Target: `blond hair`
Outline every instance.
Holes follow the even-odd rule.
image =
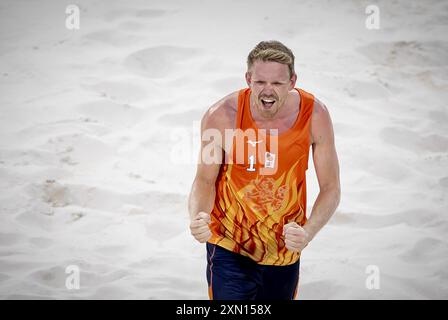
[[[288,66],[291,78],[295,72],[294,69],[294,55],[290,49],[280,42],[275,40],[269,41],[263,41],[257,44],[254,49],[250,52],[247,58],[247,65],[249,70],[253,64],[256,60],[277,62]]]

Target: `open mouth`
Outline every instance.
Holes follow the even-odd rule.
[[[270,99],[262,98],[261,101],[264,107],[268,109],[272,107],[276,101],[274,99]]]

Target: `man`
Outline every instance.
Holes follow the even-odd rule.
[[[294,70],[294,56],[291,50],[278,41],[262,41],[250,52],[247,61],[246,81],[249,87],[230,94],[211,106],[202,119],[201,126],[202,139],[200,159],[189,199],[190,229],[195,239],[202,243],[207,242],[207,277],[210,299],[250,300],[255,299],[295,299],[297,292],[301,252],[327,222],[339,204],[340,196],[339,168],[331,119],[328,111],[324,104],[303,90],[295,88],[297,76]],[[306,173],[310,144],[313,151],[313,159],[320,190],[310,216],[306,217]],[[229,140],[227,132],[232,129],[236,132]],[[211,140],[212,133],[221,133]],[[208,153],[215,161],[207,159]],[[227,141],[217,137],[226,137]]]

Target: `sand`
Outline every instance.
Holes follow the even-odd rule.
[[[299,299],[448,299],[448,125],[448,40],[448,3],[441,1],[376,1],[382,18],[379,31],[365,28],[367,1],[188,1],[77,1],[80,11],[80,30],[68,30],[65,25],[67,3],[56,1],[4,1],[0,5],[0,299],[207,299],[205,246],[194,241],[188,230],[187,198],[195,172],[199,120],[207,108],[226,94],[244,87],[245,57],[259,40],[280,39],[296,54],[297,86],[315,94],[329,109],[333,120],[341,172],[342,200],[334,216],[302,254]],[[319,192],[311,156],[308,178],[308,215]],[[66,288],[69,265],[80,268],[80,289]],[[380,273],[380,288],[367,289],[368,266],[376,266]]]

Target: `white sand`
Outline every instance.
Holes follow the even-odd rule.
[[[332,220],[302,254],[299,299],[433,299],[448,298],[448,125],[448,65],[448,3],[441,1],[379,1],[381,30],[366,30],[365,25],[367,1],[276,1],[271,3],[256,1],[143,1],[77,1],[81,11],[80,31],[66,30],[64,1],[9,1],[0,3],[0,298],[207,299],[204,246],[194,242],[189,233],[186,200],[195,171],[197,140],[193,129],[208,106],[230,92],[244,87],[245,56],[260,40],[277,39],[294,49],[299,77],[298,86],[311,92],[327,104],[333,119],[341,169],[342,201]],[[76,264],[81,271],[80,290],[67,290],[65,268]],[[368,265],[377,265],[380,271],[380,290],[368,290],[365,285]],[[319,191],[311,158],[308,174],[308,213]]]

